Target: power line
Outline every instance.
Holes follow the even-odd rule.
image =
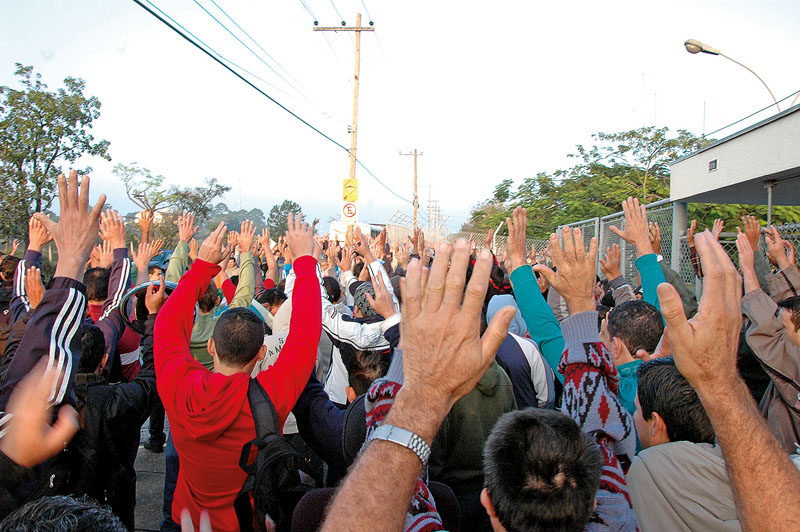
[[[203,45],[210,49],[208,51],[169,23],[157,13],[144,4],[139,0],[132,0],[137,4],[184,39],[196,47],[224,68],[282,109],[320,135],[340,148],[349,153],[349,150],[343,145],[321,131],[273,98],[250,81],[224,63],[221,56],[204,42]],[[358,158],[356,162],[360,166],[374,179],[388,191],[398,198],[409,203],[414,203],[409,200],[401,196],[392,190],[368,169]],[[174,22],[200,42],[201,41],[173,19],[156,6],[149,0],[145,0],[151,5],[165,16]]]
[[[299,0],[301,4],[309,14],[315,22],[318,20],[307,4],[304,0]]]
[[[306,0],[299,0],[301,4],[311,17],[315,25],[318,25],[318,20],[314,13],[311,10],[305,1]],[[335,51],[331,42],[327,35],[323,32],[323,36],[328,46],[337,62],[337,63],[342,64],[338,56]]]
[[[281,64],[270,54],[243,28],[220,6],[214,0],[210,0],[213,5],[215,6],[241,31],[270,59],[293,80],[298,83],[299,83],[297,79],[292,76]]]
[[[290,82],[269,64],[246,44],[216,17],[209,11],[197,0],[193,0],[196,5],[197,5],[228,33],[232,36],[254,56],[263,64],[279,77],[290,87],[302,96],[302,93]]]
[[[361,0],[362,6],[364,7],[365,13],[371,23],[373,20],[365,4],[364,0]]]
[[[335,4],[333,0],[330,0],[330,2],[338,16],[340,20],[344,23],[344,18],[339,11]]]

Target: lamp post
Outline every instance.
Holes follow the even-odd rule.
[[[764,86],[768,91],[774,102],[779,112],[781,111],[780,107],[772,91],[760,76],[750,68],[738,61],[726,55],[720,51],[695,39],[688,39],[684,44],[687,51],[692,54],[696,54],[701,52],[712,55],[718,55],[724,57],[746,69],[754,75]]]

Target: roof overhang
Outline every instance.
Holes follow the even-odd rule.
[[[800,105],[797,105],[743,130],[720,140],[680,159],[671,165],[671,180],[670,199],[674,201],[708,203],[767,204],[766,186],[774,181],[773,203],[777,205],[800,205],[800,128]]]

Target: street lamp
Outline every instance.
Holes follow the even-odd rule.
[[[684,44],[687,51],[692,54],[696,54],[701,52],[712,55],[718,55],[724,57],[750,71],[764,86],[770,94],[779,112],[781,111],[780,107],[774,95],[762,78],[751,69],[745,65],[726,55],[720,51],[695,39],[688,39]]]

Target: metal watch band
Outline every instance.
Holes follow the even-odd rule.
[[[380,440],[389,441],[405,447],[409,449],[416,454],[421,461],[423,466],[427,464],[431,451],[430,446],[420,437],[414,433],[405,429],[390,425],[384,424],[373,431],[368,440],[368,442],[375,440]]]

